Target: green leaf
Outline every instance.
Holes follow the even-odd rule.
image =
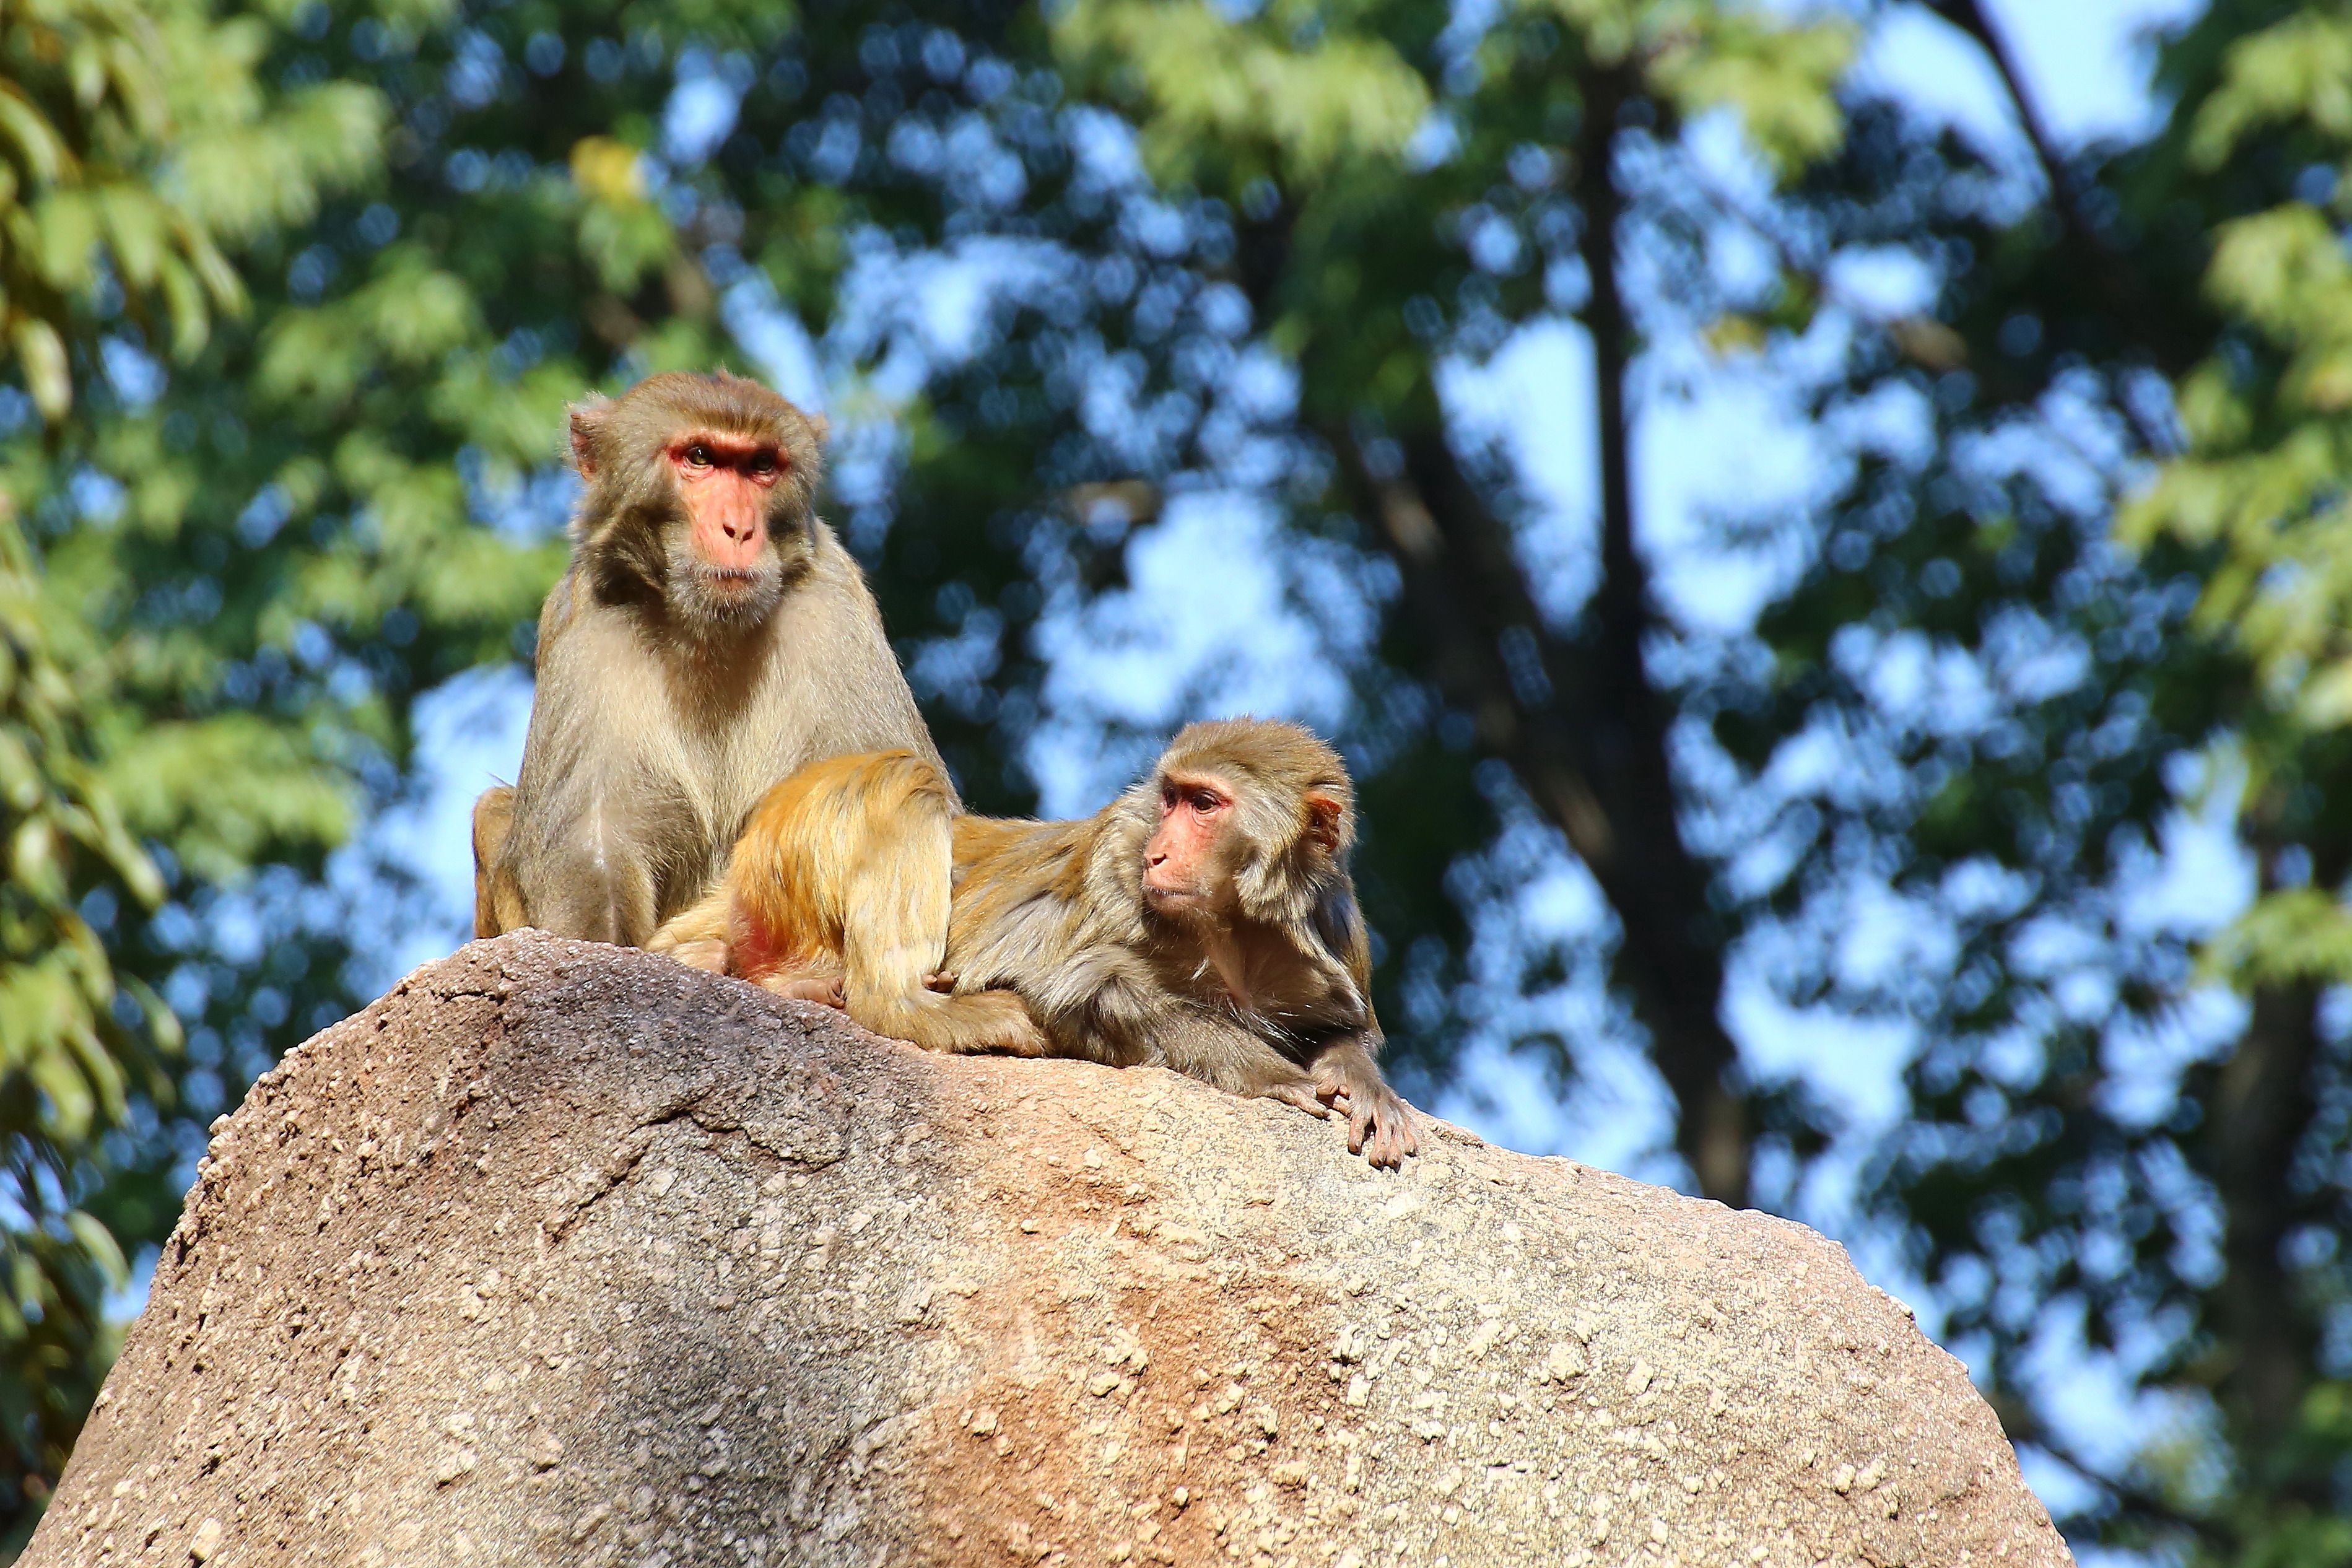
[[[11,328],[10,340],[34,401],[44,418],[53,421],[62,418],[71,405],[73,394],[64,342],[54,326],[47,321],[20,317]]]

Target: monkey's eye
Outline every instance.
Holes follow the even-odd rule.
[[[755,474],[763,475],[774,472],[778,466],[774,454],[763,451],[756,454],[751,458],[749,464],[750,471]]]
[[[1190,803],[1194,810],[1203,815],[1213,813],[1223,805],[1222,798],[1213,793],[1203,790],[1195,792],[1192,796]]]
[[[711,466],[713,459],[712,451],[706,444],[695,443],[688,447],[684,455],[686,462],[691,467],[705,468]]]

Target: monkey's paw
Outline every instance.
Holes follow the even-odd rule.
[[[693,941],[680,942],[660,948],[649,948],[648,951],[659,952],[689,967],[713,973],[725,973],[728,966],[729,951],[726,940],[722,937]]]
[[[1272,1086],[1261,1091],[1263,1096],[1307,1112],[1320,1119],[1327,1118],[1331,1112],[1318,1098],[1313,1086],[1303,1082]]]
[[[1379,1092],[1349,1096],[1349,1145],[1351,1152],[1360,1152],[1374,1167],[1401,1167],[1404,1156],[1417,1152],[1418,1142],[1410,1109],[1402,1099],[1384,1088]]]
[[[1349,1152],[1361,1153],[1375,1167],[1400,1167],[1404,1156],[1417,1152],[1417,1140],[1409,1106],[1375,1073],[1369,1083],[1348,1065],[1325,1062],[1318,1071],[1314,1093],[1336,1110],[1344,1109],[1349,1125]]]

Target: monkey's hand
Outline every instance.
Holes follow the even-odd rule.
[[[1350,1095],[1349,1108],[1349,1145],[1351,1152],[1361,1152],[1370,1163],[1377,1167],[1401,1167],[1404,1156],[1417,1152],[1417,1141],[1412,1111],[1402,1099],[1382,1081],[1369,1092]]]
[[[1316,1093],[1325,1103],[1345,1102],[1349,1124],[1349,1147],[1376,1167],[1399,1167],[1406,1155],[1418,1152],[1412,1111],[1380,1073],[1368,1047],[1359,1038],[1327,1048],[1315,1062]]]
[[[952,994],[958,979],[954,973],[944,971],[938,971],[926,974],[923,978],[923,984],[928,991]]]

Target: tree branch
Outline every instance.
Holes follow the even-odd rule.
[[[2054,1435],[2041,1416],[2014,1396],[1995,1396],[1992,1401],[2007,1435],[2014,1445],[2032,1445],[2126,1510],[2161,1527],[2187,1532],[2207,1549],[2224,1553],[2233,1542],[2228,1531],[2216,1522],[2189,1514],[2142,1486],[2109,1475],[2076,1452],[2065,1440]]]
[[[2012,102],[2024,132],[2071,239],[2093,255],[2112,263],[2114,255],[2097,237],[2082,208],[2070,174],[2035,101],[2025,87],[2016,59],[1978,0],[1933,0],[1933,9],[1983,47]]]
[[[2179,335],[2155,310],[2146,281],[2131,264],[2103,238],[2089,218],[2070,172],[2006,42],[1977,0],[1930,0],[1931,8],[1984,48],[2010,99],[2045,183],[2066,245],[2121,321],[2128,337],[2147,346],[2168,375],[2187,369],[2187,363],[2172,363],[2161,349]],[[2175,445],[2168,432],[2149,421],[2125,397],[2116,403],[2146,449],[2156,456],[2170,456]]]
[[[1708,900],[1709,878],[1683,843],[1668,746],[1669,713],[1649,678],[1643,649],[1657,621],[1647,569],[1634,543],[1625,383],[1632,358],[1632,330],[1616,268],[1623,196],[1616,183],[1614,150],[1620,110],[1640,89],[1634,66],[1587,69],[1574,185],[1584,217],[1581,240],[1591,291],[1585,317],[1594,349],[1601,479],[1601,579],[1591,611],[1597,624],[1590,699],[1598,722],[1586,744],[1613,777],[1610,805],[1627,850],[1601,880],[1627,929],[1621,959],[1633,958],[1650,994],[1644,1011],[1657,1062],[1679,1104],[1678,1142],[1707,1194],[1743,1205],[1748,1181],[1749,1133],[1745,1108],[1726,1080],[1738,1058],[1721,1022],[1721,937]]]
[[[1405,611],[1424,641],[1429,674],[1446,699],[1472,715],[1479,745],[1510,763],[1535,805],[1560,827],[1618,913],[1624,932],[1614,967],[1651,1034],[1654,1057],[1677,1103],[1677,1143],[1706,1194],[1736,1205],[1748,1201],[1749,1132],[1744,1102],[1727,1079],[1738,1055],[1719,1019],[1723,978],[1719,935],[1708,900],[1709,874],[1683,843],[1667,742],[1672,706],[1652,687],[1643,647],[1659,625],[1645,565],[1634,545],[1624,387],[1632,335],[1616,274],[1616,226],[1622,207],[1611,157],[1619,107],[1636,84],[1629,70],[1597,71],[1589,85],[1580,195],[1584,204],[1601,449],[1601,580],[1588,613],[1588,633],[1571,642],[1549,628],[1518,561],[1511,530],[1468,477],[1449,444],[1433,390],[1423,400],[1426,420],[1397,433],[1395,458],[1343,425],[1321,427],[1358,511],[1401,569]]]

